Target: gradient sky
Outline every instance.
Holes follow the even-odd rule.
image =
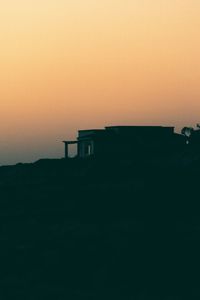
[[[44,157],[63,157],[62,139],[75,139],[77,129],[98,128],[107,125],[173,125],[179,128],[184,125],[193,125],[200,121],[200,38],[200,0],[192,0],[82,0],[8,0],[0,2],[0,116],[1,120],[0,133],[0,164],[31,161]]]

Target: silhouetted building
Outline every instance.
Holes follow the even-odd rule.
[[[191,134],[188,139],[189,145],[192,147],[194,147],[198,149],[199,151],[200,143],[200,129],[196,129],[198,130],[193,130],[191,133]]]
[[[92,156],[99,157],[137,157],[143,154],[146,156],[151,155],[157,155],[169,152],[170,151],[174,151],[184,145],[186,139],[181,135],[174,133],[174,127],[150,126],[111,126],[104,129],[78,130],[78,136],[76,141],[64,141],[65,145],[65,158],[68,158],[68,146],[72,144],[77,144],[77,154],[79,158],[84,158]]]

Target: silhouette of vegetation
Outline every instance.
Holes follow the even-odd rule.
[[[181,135],[182,134],[188,138],[191,136],[194,130],[192,127],[183,127],[181,131]]]

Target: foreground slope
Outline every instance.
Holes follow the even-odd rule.
[[[117,160],[100,161],[92,159],[84,160],[77,159],[61,160],[41,160],[33,164],[21,164],[0,168],[0,202],[1,246],[0,299],[187,299],[200,296],[199,279],[200,227],[199,184],[200,156],[189,153],[173,157],[163,157],[156,160]]]

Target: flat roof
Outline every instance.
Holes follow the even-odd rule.
[[[175,128],[172,126],[162,126],[146,125],[120,125],[118,126],[107,126],[104,128]]]
[[[102,131],[106,129],[86,129],[84,130],[78,130],[78,132],[84,132],[97,131]]]
[[[63,141],[63,143],[70,144],[76,144],[78,142],[74,140],[75,141]]]
[[[164,128],[173,129],[176,127],[172,126],[165,126],[143,125],[115,125],[113,126],[106,126],[105,128],[99,129],[82,129],[77,131],[80,132],[90,132],[105,131],[105,129],[120,128],[120,129],[122,128],[126,129],[139,128]]]

